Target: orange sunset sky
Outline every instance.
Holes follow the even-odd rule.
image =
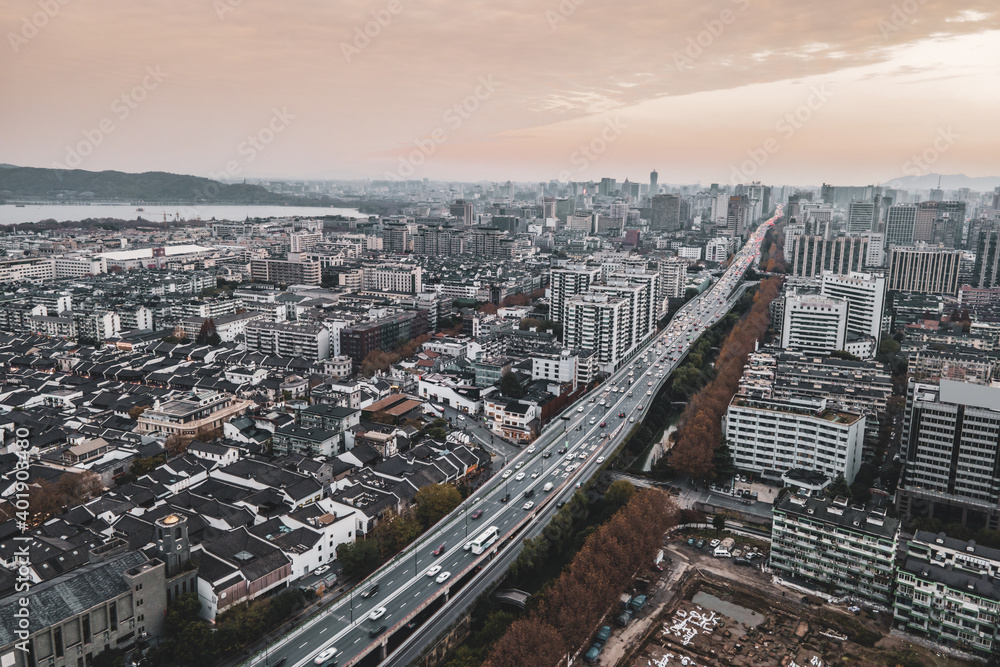
[[[1000,4],[965,0],[712,0],[703,2],[578,0],[373,0],[369,2],[226,0],[7,0],[0,5],[0,162],[45,168],[73,160],[85,170],[168,171],[216,177],[235,164],[234,177],[307,178],[381,178],[421,144],[427,147],[413,177],[458,180],[586,180],[609,176],[644,181],[655,167],[661,183],[729,182],[732,170],[768,145],[767,157],[753,176],[766,182],[868,184],[904,175],[906,162],[932,145],[942,131],[954,138],[931,166],[934,172],[1000,176]],[[582,160],[581,146],[601,149]]]

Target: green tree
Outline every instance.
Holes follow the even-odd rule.
[[[461,503],[462,499],[460,492],[453,486],[449,484],[435,484],[420,488],[415,495],[416,511],[416,517],[424,527],[428,528],[455,509]]]
[[[636,493],[636,487],[630,482],[626,480],[616,480],[610,484],[604,495],[605,500],[608,504],[616,509],[625,505]]]
[[[841,496],[846,498],[851,496],[851,489],[846,480],[843,473],[839,473],[836,478],[827,489],[826,493],[829,498],[834,498]]]
[[[524,391],[515,374],[511,372],[507,372],[501,377],[500,384],[500,389],[503,395],[509,396],[515,398],[520,398],[524,395]]]
[[[404,513],[387,512],[380,520],[373,533],[373,538],[378,544],[382,560],[387,560],[404,549],[409,544],[423,531],[420,522],[414,517],[412,512]]]
[[[713,516],[712,523],[714,528],[716,529],[717,533],[721,533],[725,529],[726,525],[726,518],[722,513],[717,513]]]
[[[716,479],[730,479],[735,475],[736,470],[733,458],[727,442],[724,441],[720,446],[715,449],[713,462]]]
[[[214,319],[208,318],[203,323],[195,342],[200,345],[210,345],[214,346],[221,344],[221,339],[218,333]]]
[[[363,539],[350,543],[343,543],[337,546],[336,550],[337,560],[341,562],[343,573],[350,578],[358,578],[363,577],[375,570],[380,562],[379,546],[374,539]]]
[[[167,632],[171,635],[176,635],[183,630],[185,626],[198,616],[201,606],[197,593],[192,592],[180,596],[175,599],[173,603],[169,605],[165,620],[165,625]]]

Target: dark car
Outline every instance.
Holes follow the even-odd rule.
[[[556,505],[557,509],[558,509],[562,508],[566,503],[565,501],[561,501]]]
[[[446,545],[442,544],[433,551],[432,550],[432,555],[436,557],[441,555],[445,550],[445,546]]]
[[[379,584],[376,584],[371,587],[364,593],[362,595],[363,598],[369,598],[375,595],[379,592]]]
[[[534,488],[530,488],[524,491],[524,497],[529,498],[533,496],[534,494]]]
[[[281,667],[286,663],[287,659],[288,658],[282,658],[271,667]]]
[[[551,457],[552,455],[552,453],[550,452],[546,452],[542,454],[542,458],[545,459],[547,459]]]
[[[601,429],[602,428],[606,427],[606,422],[602,421],[600,424]]]
[[[387,625],[382,625],[369,630],[369,636],[373,638],[377,637],[383,633],[387,630]]]
[[[567,447],[563,446],[557,450],[557,453],[561,455],[561,454],[565,454],[567,451]]]
[[[696,543],[696,538],[692,537],[687,540],[687,545],[690,546],[694,546]]]
[[[624,412],[620,412],[618,415],[619,418],[624,418],[626,417],[626,413]]]
[[[505,503],[509,501],[510,496],[511,495],[507,494],[500,498],[500,502],[503,503]]]
[[[736,565],[741,566],[748,566],[752,565],[752,563],[744,558],[738,558],[733,561]]]
[[[698,539],[696,543],[695,542],[695,547],[700,550],[701,549],[705,546],[705,542],[706,543],[704,539]]]
[[[484,511],[480,509],[478,510],[477,510],[471,514],[471,518],[474,520],[478,519],[482,516],[483,512]]]

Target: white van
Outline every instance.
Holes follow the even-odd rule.
[[[545,492],[549,492],[553,488],[553,484],[550,482],[548,482],[543,486],[542,491]]]
[[[727,558],[731,557],[731,552],[726,548],[721,546],[714,549],[713,556],[717,558]]]

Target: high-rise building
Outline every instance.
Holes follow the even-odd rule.
[[[658,174],[654,169],[650,174],[650,179],[649,190],[648,194],[650,198],[658,194]]]
[[[650,226],[651,230],[676,231],[681,228],[681,196],[672,194],[655,195],[651,202],[651,217]]]
[[[382,233],[384,250],[389,253],[396,254],[403,254],[412,250],[412,244],[409,224],[404,221],[391,221],[384,224]]]
[[[476,227],[470,232],[468,246],[471,254],[481,257],[496,257],[511,256],[512,245],[503,242],[508,238],[502,230],[492,227]]]
[[[598,187],[598,194],[602,196],[612,196],[617,189],[616,179],[605,177],[602,178]]]
[[[798,294],[791,292],[785,296],[781,341],[782,348],[812,352],[828,352],[845,349],[847,329],[848,304],[846,300],[814,294]]]
[[[913,240],[917,242],[929,242],[933,239],[935,219],[937,219],[938,205],[937,201],[918,202],[916,213],[913,236]]]
[[[917,207],[905,204],[900,204],[889,207],[885,227],[885,242],[887,246],[896,245],[907,245],[913,243],[917,212]]]
[[[612,372],[625,362],[630,351],[631,333],[634,329],[632,321],[632,304],[628,298],[603,292],[579,294],[568,299],[566,303],[564,329],[564,343],[566,347],[593,350],[595,357],[595,365],[605,372]]]
[[[746,238],[748,230],[749,217],[750,213],[750,203],[748,198],[744,195],[740,196],[733,196],[729,198],[727,210],[726,226],[727,234],[732,237]]]
[[[888,282],[887,290],[896,291],[956,295],[959,285],[959,273],[963,251],[926,247],[891,247],[889,254]]]
[[[897,494],[898,511],[906,520],[915,516],[940,519],[945,523],[955,522],[972,527],[1000,528],[1000,477],[997,473],[1000,468],[1000,388],[942,379],[937,384],[910,379],[908,388],[901,447],[906,462]]]
[[[862,233],[874,231],[876,216],[876,208],[874,202],[866,201],[851,201],[849,207],[847,225],[847,233]]]
[[[658,320],[664,312],[660,286],[660,277],[658,273],[644,270],[628,269],[623,271],[611,273],[604,284],[591,286],[591,292],[602,292],[630,299],[631,317],[633,324],[632,340],[636,344],[643,342],[655,332]]]
[[[973,276],[973,286],[981,288],[987,288],[1000,287],[1000,226],[994,226],[980,231],[977,239],[976,258]]]
[[[450,205],[449,210],[451,216],[460,220],[463,225],[471,225],[473,221],[474,209],[473,204],[462,199],[458,199],[454,203]]]
[[[875,339],[876,350],[880,336],[886,289],[885,277],[879,274],[864,273],[836,274],[825,271],[822,278],[822,294],[828,297],[846,300],[848,305],[847,320],[847,331],[862,336],[869,336]]]
[[[674,257],[660,260],[658,267],[659,269],[663,293],[666,298],[676,298],[683,297],[687,286],[687,269],[690,264],[688,260],[681,258]]]
[[[571,297],[588,292],[591,286],[600,280],[602,276],[602,271],[600,267],[592,267],[584,265],[569,265],[563,268],[555,268],[550,271],[550,287],[551,301],[549,317],[554,321],[566,323],[567,302]]]

